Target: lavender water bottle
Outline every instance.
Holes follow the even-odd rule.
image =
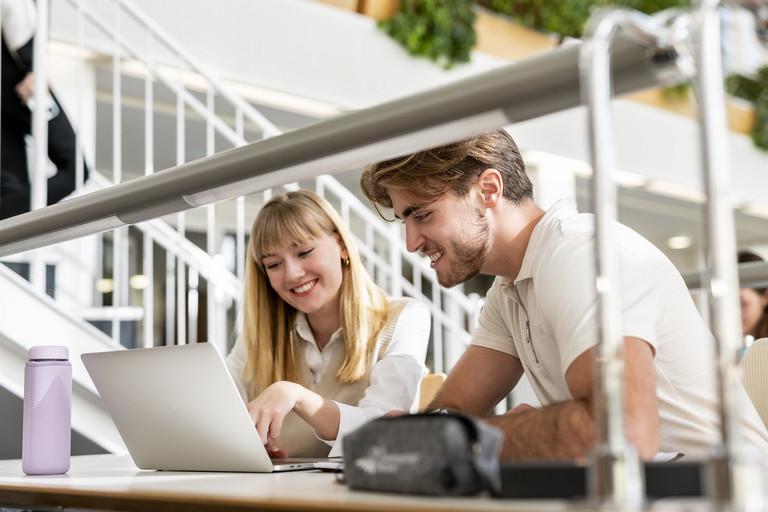
[[[25,371],[23,417],[22,464],[23,473],[31,475],[67,473],[70,465],[71,420],[71,366],[68,360],[68,348],[61,346],[34,346],[29,351]]]

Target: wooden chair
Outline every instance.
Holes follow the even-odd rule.
[[[423,378],[420,385],[419,402],[418,408],[421,412],[434,398],[446,379],[446,374],[442,373],[430,373]]]
[[[765,425],[768,427],[768,338],[762,338],[754,342],[747,350],[743,360],[743,380],[745,388],[761,418]]]

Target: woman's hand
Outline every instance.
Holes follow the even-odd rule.
[[[250,402],[247,407],[250,415],[262,441],[268,448],[270,455],[281,452],[274,443],[280,434],[283,422],[288,413],[293,410],[305,389],[300,385],[292,382],[280,381],[269,386],[255,399]]]

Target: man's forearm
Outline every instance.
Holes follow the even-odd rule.
[[[585,456],[596,443],[596,429],[587,401],[573,400],[540,408],[488,418],[487,422],[503,431],[505,435],[502,453],[502,460],[547,459],[575,459]]]
[[[426,412],[445,409],[445,410],[461,412],[477,416],[485,416],[493,412],[489,409],[480,410],[477,406],[473,407],[470,405],[464,403],[455,397],[445,396],[438,394],[423,410]]]

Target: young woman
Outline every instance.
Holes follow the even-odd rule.
[[[367,274],[348,231],[337,214],[327,201],[312,192],[300,190],[273,197],[261,210],[254,221],[248,248],[242,334],[227,359],[227,364],[239,387],[260,436],[273,457],[320,457],[340,454],[342,436],[369,420],[393,410],[408,411],[416,396],[419,383],[426,371],[424,364],[430,328],[430,315],[426,305],[407,299],[389,299]]]
[[[741,288],[740,293],[742,328],[744,335],[751,337],[751,340],[768,337],[768,288]],[[750,251],[738,251],[738,263],[759,262],[765,261],[760,256]]]

